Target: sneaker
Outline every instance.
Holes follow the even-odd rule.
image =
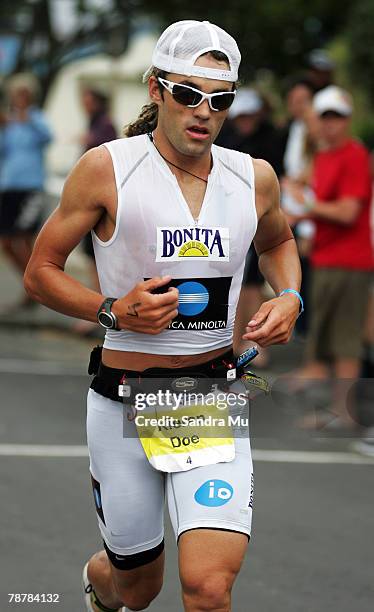
[[[97,612],[93,607],[92,603],[91,594],[93,590],[92,584],[89,581],[87,571],[88,565],[88,561],[84,566],[82,578],[84,594],[84,598],[87,612]],[[126,612],[126,607],[122,607],[116,612]]]

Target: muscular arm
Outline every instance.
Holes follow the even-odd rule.
[[[25,288],[34,299],[53,309],[68,315],[96,322],[96,314],[103,300],[103,296],[89,289],[68,275],[64,270],[67,257],[88,231],[95,226],[105,210],[102,203],[110,196],[107,185],[113,184],[113,175],[108,152],[103,147],[93,150],[84,155],[72,171],[65,184],[60,204],[45,224],[36,241],[33,253],[25,273]]]
[[[280,200],[279,183],[273,170],[267,163],[257,159],[255,163],[256,177],[256,203],[259,219],[257,231],[254,240],[254,244],[259,257],[259,266],[262,273],[277,295],[283,288],[293,288],[299,291],[301,280],[301,275],[299,258],[295,241],[291,230],[284,214],[280,207]]]
[[[109,239],[114,229],[116,212],[117,194],[112,164],[109,153],[104,146],[91,150],[84,155],[72,171],[65,184],[60,205],[45,224],[36,241],[33,253],[25,273],[25,288],[34,299],[53,309],[68,315],[95,322],[97,321],[97,312],[104,299],[103,295],[89,289],[68,275],[64,270],[67,257],[86,233],[100,222],[103,240]],[[152,334],[157,334],[168,326],[171,320],[177,315],[178,293],[175,288],[170,288],[166,294],[154,295],[153,290],[170,282],[170,277],[162,277],[139,282],[126,296],[105,296],[118,298],[112,309],[117,318],[120,328]]]
[[[279,196],[279,186],[275,173],[267,163],[261,160],[255,160],[256,194],[256,207],[259,220],[254,242],[256,250],[259,256],[259,266],[261,271],[266,279],[277,294],[283,289],[288,288],[299,290],[301,281],[301,274],[299,258],[296,245],[291,231],[285,216],[280,207]],[[262,347],[270,344],[287,342],[291,335],[299,310],[299,300],[294,294],[286,294],[280,298],[276,298],[263,303],[259,310],[248,324],[243,339],[258,342]]]

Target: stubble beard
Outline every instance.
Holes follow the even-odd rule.
[[[181,128],[181,132],[173,134],[170,140],[171,143],[178,152],[183,155],[196,158],[204,156],[206,154],[211,150],[212,142],[210,138],[203,142],[193,142],[188,140],[188,136],[184,132],[184,128]]]

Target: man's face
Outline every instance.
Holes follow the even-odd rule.
[[[311,104],[312,96],[310,89],[306,86],[302,84],[298,84],[292,88],[289,92],[287,96],[287,103],[288,111],[291,116],[296,119],[302,119],[304,116],[306,108]]]
[[[30,90],[26,87],[20,86],[12,92],[11,97],[11,101],[13,106],[18,109],[21,110],[27,109],[31,104],[32,99]]]
[[[196,157],[203,155],[210,150],[211,146],[218,134],[229,110],[219,111],[214,111],[210,108],[208,100],[204,100],[199,106],[192,108],[183,105],[175,101],[169,91],[163,88],[163,100],[160,94],[156,77],[151,77],[149,87],[151,99],[158,104],[159,110],[157,128],[161,130],[176,150],[181,154]],[[166,76],[170,81],[187,85],[200,90],[205,93],[216,93],[224,91],[232,91],[233,84],[226,81],[181,75],[171,73]],[[228,68],[227,63],[216,60],[207,54],[197,59],[195,65],[217,69]]]
[[[321,122],[321,133],[324,140],[328,143],[335,144],[349,135],[350,118],[339,114],[333,111],[327,111],[320,116]]]

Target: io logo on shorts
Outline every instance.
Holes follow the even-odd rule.
[[[173,261],[183,261],[186,257],[191,261],[205,259],[209,261],[229,261],[229,227],[203,227],[193,226],[191,227],[157,227],[157,239],[156,262]]]
[[[193,281],[183,282],[178,286],[179,296],[178,302],[179,302],[178,310],[182,315],[189,316],[194,316],[203,312],[207,307],[209,300],[209,293],[206,287],[201,283]]]
[[[222,506],[230,501],[234,492],[233,487],[228,482],[217,479],[207,481],[196,490],[194,497],[195,501],[201,505],[212,507]]]

